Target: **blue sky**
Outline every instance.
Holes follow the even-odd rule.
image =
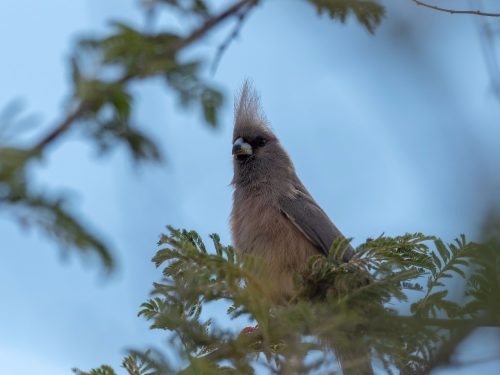
[[[25,374],[66,374],[75,366],[86,369],[104,362],[117,366],[126,348],[162,343],[161,335],[147,330],[148,324],[135,316],[158,274],[150,261],[160,232],[166,224],[197,230],[204,235],[217,231],[225,243],[230,243],[228,220],[231,204],[231,146],[232,98],[245,78],[250,78],[261,94],[264,109],[271,124],[292,157],[298,173],[312,194],[343,232],[357,243],[369,236],[420,231],[450,240],[462,233],[477,237],[481,221],[499,187],[500,132],[498,99],[492,93],[476,22],[472,17],[450,16],[415,7],[412,1],[388,2],[387,17],[374,37],[351,20],[344,26],[319,17],[305,2],[268,1],[251,15],[239,38],[228,48],[213,78],[227,95],[220,128],[213,130],[204,125],[196,109],[182,111],[167,89],[154,80],[134,87],[138,105],[134,115],[138,122],[161,142],[167,162],[160,166],[133,166],[123,150],[102,158],[75,132],[56,145],[33,173],[40,186],[69,195],[72,207],[111,242],[120,268],[109,280],[101,277],[92,264],[63,252],[37,232],[18,228],[7,213],[0,213],[0,294],[4,302],[0,314],[0,373]],[[49,2],[0,0],[0,44],[3,50],[0,74],[0,109],[17,97],[24,100],[28,112],[36,115],[36,126],[27,136],[38,133],[61,117],[70,87],[67,59],[78,36],[104,29],[110,19],[128,20],[139,25],[144,21],[135,1],[53,0]],[[222,34],[216,34],[191,53],[212,57]],[[493,348],[493,338],[491,332],[480,334],[462,349],[468,352],[477,346]],[[491,372],[492,364],[467,368],[461,373]],[[157,22],[183,28],[169,16]]]

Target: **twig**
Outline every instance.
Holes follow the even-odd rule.
[[[218,15],[209,19],[199,28],[193,31],[190,35],[176,43],[172,45],[173,52],[183,48],[197,40],[203,36],[211,29],[227,18],[237,13],[242,9],[247,6],[251,7],[257,4],[259,0],[240,0]]]
[[[193,43],[198,40],[226,19],[239,12],[246,7],[251,8],[257,4],[259,0],[240,0],[227,8],[226,10],[215,16],[207,20],[198,28],[193,31],[184,38],[173,44],[166,50],[165,54],[173,54]],[[40,153],[46,147],[53,142],[70,129],[72,124],[93,107],[93,102],[89,99],[80,101],[75,110],[70,113],[44,137],[32,147],[33,152]],[[130,74],[126,74],[115,83],[124,84],[136,77]]]
[[[62,122],[53,129],[44,137],[32,148],[34,153],[40,152],[48,145],[68,130],[72,123],[82,116],[87,110],[91,108],[90,101],[86,100],[79,103],[76,109],[69,114]]]
[[[441,7],[434,5],[425,3],[419,0],[411,0],[414,2],[418,5],[421,6],[429,8],[435,10],[448,13],[451,14],[466,14],[482,16],[493,17],[500,17],[500,13],[495,13],[485,12],[477,10],[457,10],[446,8]]]
[[[256,5],[257,1],[253,1],[255,2],[249,4],[249,6],[238,14],[237,21],[232,31],[226,38],[219,46],[211,66],[211,74],[214,75],[216,71],[222,57],[224,53],[227,49],[232,41],[236,39],[239,34],[244,22],[254,5]]]

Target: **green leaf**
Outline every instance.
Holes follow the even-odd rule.
[[[350,14],[354,15],[360,24],[364,26],[369,32],[373,34],[375,29],[381,22],[385,14],[385,8],[376,1],[372,0],[306,0],[315,6],[319,14],[327,13],[331,19],[344,23]]]
[[[216,126],[218,122],[218,111],[221,106],[223,102],[223,98],[221,93],[211,88],[207,87],[203,91],[201,95],[201,99],[204,117],[206,122],[212,126]]]
[[[88,372],[82,371],[76,368],[72,370],[74,374],[81,375],[116,375],[116,373],[113,369],[113,368],[107,365],[103,365],[98,368],[93,369]]]
[[[444,262],[446,262],[450,257],[450,253],[443,241],[439,240],[435,240],[434,242],[435,246]]]

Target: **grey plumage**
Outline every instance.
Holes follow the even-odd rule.
[[[233,241],[236,250],[242,253],[261,256],[268,268],[264,271],[270,280],[272,298],[284,300],[293,293],[293,274],[303,271],[310,256],[322,253],[326,255],[334,239],[342,234],[314,200],[297,176],[292,161],[269,126],[260,108],[259,98],[246,82],[235,106],[235,123],[233,136],[234,170],[234,177],[232,182],[234,186],[233,207],[231,215],[231,226]],[[352,251],[347,251],[345,255],[346,262],[351,256]]]
[[[292,161],[269,126],[261,110],[258,97],[246,82],[235,106],[234,130],[233,137],[234,175],[232,183],[234,187],[233,204],[231,215],[231,229],[234,248],[239,252],[262,258],[261,268],[257,270],[268,285],[269,297],[277,303],[286,303],[294,293],[293,275],[305,270],[309,256],[320,254],[327,255],[333,241],[342,234],[312,197],[297,176]],[[345,374],[372,374],[369,349],[361,347],[347,351],[335,350]],[[348,261],[352,256],[353,249],[349,248],[344,254],[344,261]],[[348,364],[359,363],[353,367]]]

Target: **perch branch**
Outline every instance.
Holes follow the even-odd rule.
[[[448,13],[451,14],[465,14],[482,16],[491,17],[500,17],[500,13],[482,12],[484,11],[476,10],[458,10],[446,8],[441,7],[423,2],[419,0],[411,0],[414,2],[418,5],[421,6],[435,10]]]

